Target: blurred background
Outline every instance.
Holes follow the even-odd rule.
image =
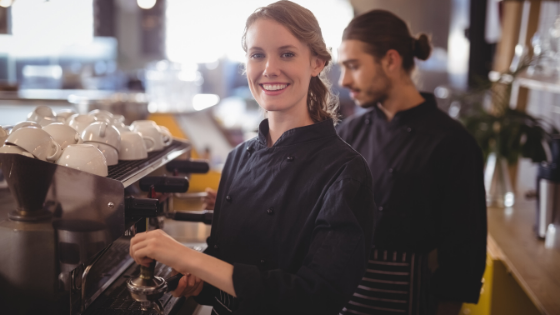
[[[134,115],[165,112],[182,113],[205,112],[206,123],[216,123],[223,140],[217,140],[198,134],[196,127],[189,137],[199,151],[213,154],[216,164],[223,162],[228,151],[240,142],[253,136],[257,126],[263,116],[251,95],[243,71],[244,52],[241,47],[241,38],[246,19],[256,8],[274,2],[266,0],[249,0],[239,1],[217,0],[201,1],[179,0],[0,0],[0,91],[0,126],[25,120],[26,105],[35,105],[39,102],[76,107],[82,111],[110,103],[118,103],[121,109],[134,107]],[[327,45],[332,51],[335,61],[343,29],[355,15],[377,8],[389,9],[409,22],[413,34],[424,32],[431,36],[434,48],[431,58],[418,64],[415,78],[421,90],[432,92],[439,85],[466,92],[469,86],[469,73],[486,77],[493,57],[491,47],[485,51],[476,67],[469,65],[471,41],[485,41],[484,34],[478,34],[469,41],[471,20],[484,20],[486,10],[470,13],[472,5],[469,0],[384,1],[362,0],[301,0],[296,2],[310,9],[319,20]],[[336,64],[328,73],[334,90],[340,97],[342,118],[359,111],[344,90],[337,85],[339,69]],[[494,38],[487,46],[494,46],[498,38]]]

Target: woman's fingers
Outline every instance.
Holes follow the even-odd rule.
[[[130,256],[134,259],[137,264],[142,264],[140,259],[144,257],[138,257],[137,252],[138,250],[148,245],[147,244],[146,241],[148,232],[143,232],[135,235],[131,240],[129,251]]]
[[[204,282],[196,276],[190,275],[185,275],[180,279],[176,289],[172,293],[174,297],[184,296],[186,297],[193,296],[197,296],[201,291],[203,287]]]
[[[193,293],[192,292],[192,296],[198,296],[202,290],[203,288],[204,282],[200,281],[197,285],[197,286]]]
[[[177,287],[173,292],[172,290],[172,295],[175,297],[183,296],[187,287],[187,276],[183,276],[179,281]]]
[[[189,287],[193,287],[195,286],[195,282],[196,278],[195,280],[196,277],[191,275],[192,276],[187,277],[189,278],[188,281],[188,285]]]

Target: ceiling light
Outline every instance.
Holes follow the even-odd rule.
[[[156,3],[157,0],[137,0],[137,3],[140,8],[145,9],[150,9],[154,7]],[[1,1],[3,0],[0,0]]]
[[[15,0],[0,0],[0,7],[2,7],[7,8],[11,6]]]

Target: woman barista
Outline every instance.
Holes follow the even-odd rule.
[[[136,262],[145,265],[154,259],[190,276],[182,278],[176,294],[198,295],[198,303],[212,305],[216,314],[338,314],[356,288],[364,272],[371,241],[373,199],[370,172],[364,159],[338,137],[334,128],[335,106],[328,88],[321,77],[331,58],[323,40],[317,20],[310,11],[289,1],[280,1],[257,10],[248,18],[242,45],[247,53],[246,72],[251,93],[269,117],[260,124],[257,137],[238,146],[228,156],[219,186],[212,229],[206,253],[200,253],[183,246],[160,230],[137,234],[132,240],[130,252]]]

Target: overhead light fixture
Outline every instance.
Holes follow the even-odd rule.
[[[158,0],[137,0],[137,3],[140,8],[145,9],[150,9],[154,7],[157,1]],[[0,0],[1,1],[3,0]]]
[[[15,0],[0,0],[0,7],[8,8],[9,7],[13,4]]]
[[[213,106],[219,103],[220,99],[218,95],[214,94],[196,94],[193,98],[193,108],[197,111],[199,111]]]

